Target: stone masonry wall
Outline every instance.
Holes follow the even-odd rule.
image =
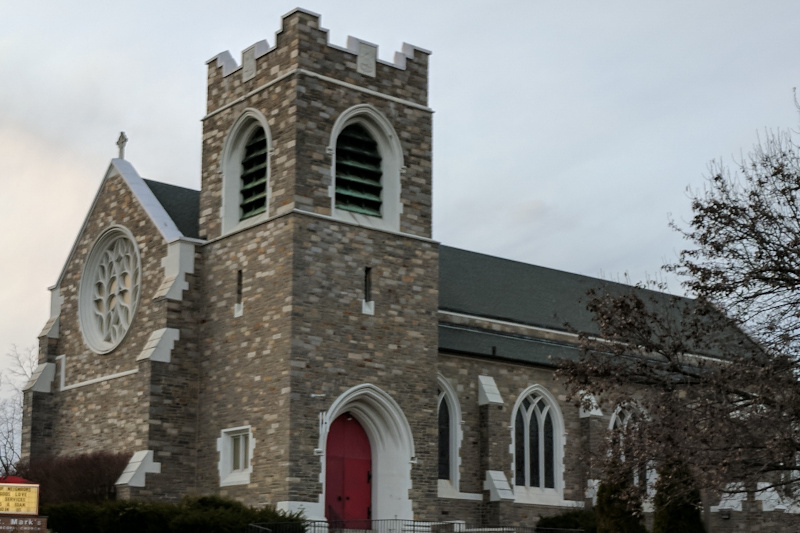
[[[204,119],[203,148],[203,170],[200,215],[201,236],[211,239],[221,236],[219,211],[222,203],[222,180],[220,160],[226,137],[235,121],[247,107],[255,108],[266,117],[272,135],[274,151],[270,158],[270,194],[268,212],[270,216],[281,215],[295,208],[330,215],[331,201],[329,194],[331,160],[326,151],[334,122],[341,112],[354,104],[371,103],[393,122],[404,148],[405,174],[401,176],[403,212],[401,216],[401,231],[415,235],[431,236],[431,121],[427,103],[427,52],[418,51],[407,61],[405,70],[377,62],[375,78],[356,72],[356,54],[327,44],[327,31],[319,29],[319,17],[297,10],[286,16],[274,48],[256,60],[255,77],[243,82],[241,68],[224,77],[222,65],[214,59],[209,63],[207,113]],[[375,91],[385,94],[384,99],[363,91]],[[339,82],[359,87],[342,86]]]
[[[63,302],[60,318],[60,337],[52,352],[65,355],[65,386],[71,385],[121,372],[140,369],[135,357],[140,354],[152,331],[164,327],[166,320],[166,304],[152,299],[164,278],[161,260],[166,253],[166,246],[160,234],[121,178],[113,176],[104,182],[73,254],[68,260],[60,286]],[[98,450],[129,452],[148,448],[149,384],[145,373],[139,373],[70,390],[52,392],[51,415],[52,437],[48,453],[71,454]],[[103,231],[113,225],[122,225],[133,233],[141,255],[142,273],[140,300],[130,330],[121,344],[113,351],[104,355],[95,354],[84,343],[78,319],[78,292],[84,263],[94,243]],[[58,367],[54,383],[56,389],[61,377]],[[53,363],[53,356],[42,356]]]
[[[287,499],[286,479],[290,461],[289,406],[289,360],[291,333],[293,220],[289,217],[279,218],[203,246],[203,269],[199,289],[204,298],[199,330],[201,348],[198,459],[198,489],[203,493],[213,492],[237,498],[249,504],[273,503]],[[253,472],[250,485],[219,487],[217,440],[223,429],[250,424],[256,444],[252,460]],[[237,293],[237,270],[242,270],[242,316],[234,316]]]
[[[294,242],[295,259],[293,308],[291,390],[292,448],[290,498],[299,501],[317,501],[322,490],[320,458],[313,453],[319,441],[318,413],[328,409],[333,401],[349,388],[365,383],[376,385],[389,394],[403,410],[413,433],[416,461],[411,470],[412,488],[410,492],[415,519],[428,519],[435,514],[437,448],[436,375],[436,313],[438,302],[438,246],[434,243],[296,214],[298,227]],[[362,314],[365,267],[371,267],[374,315]]]
[[[481,419],[478,401],[478,376],[484,375],[493,377],[503,399],[505,405],[483,407],[502,411],[505,422],[502,428],[493,428],[492,442],[501,457],[495,458],[510,483],[513,479],[512,464],[513,456],[510,452],[513,407],[520,394],[531,385],[538,384],[544,387],[557,399],[564,418],[565,433],[564,464],[564,499],[583,503],[584,495],[584,475],[576,458],[581,457],[582,440],[581,435],[581,421],[578,408],[566,401],[566,391],[563,384],[554,379],[552,369],[496,360],[474,358],[440,353],[437,370],[447,379],[456,391],[461,408],[463,438],[461,444],[460,492],[469,493],[483,493],[483,484],[485,473],[480,466],[483,460],[481,456]],[[552,508],[508,502],[488,502],[486,495],[479,519],[485,525],[498,525],[500,519],[504,525],[535,525],[539,515],[553,514],[567,508]],[[438,499],[441,509],[446,510],[450,504],[449,499]],[[492,469],[497,468],[498,464],[492,464]]]

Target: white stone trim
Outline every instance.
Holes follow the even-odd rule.
[[[579,411],[579,418],[602,417],[603,413],[595,396],[584,391],[579,391],[579,395],[582,401]],[[591,406],[589,410],[586,409],[583,404],[583,400],[588,400]]]
[[[481,316],[443,310],[438,310],[438,314],[441,315],[480,321],[488,323],[518,328],[530,331],[562,336],[577,340],[579,335],[573,333],[530,325],[520,323],[489,318]],[[508,336],[508,333],[493,331],[494,334]],[[459,324],[452,324],[456,326]]]
[[[251,98],[253,96],[268,89],[275,84],[295,74],[302,74],[353,90],[423,111],[433,114],[433,109],[427,106],[392,96],[323,75],[304,69],[292,69],[260,86],[235,100],[206,114],[200,121],[204,121]],[[216,59],[219,66],[221,63],[220,57],[226,54],[236,64],[230,53],[226,51],[211,59],[208,63]]]
[[[412,503],[408,494],[411,487],[411,465],[416,462],[413,437],[409,423],[397,402],[387,393],[375,385],[367,383],[350,388],[333,401],[327,412],[322,413],[320,419],[319,449],[323,452],[320,457],[321,468],[320,479],[324,490],[319,496],[319,501],[324,510],[326,484],[325,475],[326,470],[325,453],[329,428],[339,415],[349,412],[362,425],[369,439],[372,453],[372,469],[373,473],[372,494],[372,519],[413,519]]]
[[[311,212],[298,209],[293,209],[283,213],[277,214],[265,220],[260,223],[267,223],[292,214],[297,214],[352,226],[360,226],[357,224],[353,223],[326,215]],[[423,237],[412,234],[377,228],[371,228],[375,231],[379,231],[387,234],[433,244],[441,244],[436,240],[431,238]],[[228,234],[224,235],[202,242],[202,244],[210,244],[224,239],[241,231],[244,231],[248,227],[242,227],[235,230]]]
[[[467,493],[461,492],[455,488],[450,480],[438,479],[437,496],[441,498],[476,501],[483,501],[483,495],[479,493]]]
[[[442,391],[437,400],[437,421],[438,419],[438,411],[442,402],[446,402],[449,410],[450,448],[449,452],[450,464],[450,480],[440,480],[439,481],[448,481],[451,487],[455,492],[460,494],[460,470],[461,460],[460,453],[463,436],[462,427],[462,415],[457,393],[448,380],[442,374],[438,374],[437,379],[438,385]],[[439,489],[442,490],[442,483],[439,483]],[[446,492],[447,487],[443,488]]]
[[[324,510],[324,504],[317,502],[287,501],[280,501],[276,503],[276,509],[285,513],[303,513],[303,517],[307,520],[314,521],[326,521]]]
[[[220,169],[222,177],[222,204],[220,210],[220,217],[222,225],[222,233],[226,234],[259,224],[269,219],[270,209],[270,201],[272,197],[271,161],[273,150],[273,144],[270,127],[266,118],[258,109],[248,107],[239,116],[226,134],[223,149],[220,158]],[[242,220],[240,218],[241,166],[245,145],[253,131],[258,127],[262,128],[266,137],[267,151],[267,165],[266,172],[267,186],[266,209],[264,213]]]
[[[478,378],[478,402],[479,406],[486,405],[503,405],[504,402],[493,377],[484,375],[480,375]]]
[[[149,338],[144,348],[139,356],[137,356],[136,361],[149,360],[156,362],[171,363],[171,352],[174,348],[174,344],[180,337],[180,330],[175,328],[163,328],[153,332]]]
[[[60,293],[60,286],[54,286],[50,288],[50,315],[48,320],[42,330],[39,336],[46,336],[49,338],[58,338],[60,323],[59,319],[62,305],[64,301],[64,297]]]
[[[188,281],[186,281],[186,274],[194,274],[195,256],[195,244],[184,240],[177,240],[169,243],[167,247],[167,255],[161,260],[161,265],[164,269],[164,279],[154,298],[164,297],[168,299],[179,301],[183,301],[183,292],[189,289]]]
[[[67,386],[65,385],[66,379],[66,355],[60,355],[56,357],[56,363],[59,367],[59,373],[60,377],[59,382],[59,391],[66,391],[84,387],[132,375],[138,373],[138,368],[95,378]]]
[[[528,387],[519,394],[512,409],[510,422],[511,442],[509,449],[512,459],[511,469],[514,488],[515,500],[519,503],[526,503],[556,505],[563,501],[564,481],[564,452],[566,445],[566,432],[563,414],[556,398],[543,386],[539,384],[535,384]],[[517,484],[517,480],[513,478],[516,472],[515,463],[517,459],[515,452],[515,441],[516,435],[515,426],[517,413],[521,406],[524,399],[532,395],[538,395],[543,399],[552,416],[554,444],[554,488],[540,488]]]
[[[217,440],[218,462],[219,483],[221,487],[239,485],[245,485],[250,483],[253,467],[253,459],[255,447],[255,441],[251,427],[250,425],[222,429],[219,437]],[[248,439],[248,454],[247,466],[238,470],[233,470],[231,465],[233,458],[233,438],[240,435],[247,435]]]
[[[346,221],[361,226],[399,231],[402,208],[401,201],[401,173],[404,168],[403,151],[397,134],[391,122],[373,106],[368,104],[360,104],[351,107],[340,114],[332,127],[327,151],[331,156],[331,165],[330,169],[331,183],[328,191],[332,216],[337,219]],[[336,208],[335,190],[336,186],[336,146],[339,135],[348,125],[359,124],[367,130],[376,142],[381,159],[382,176],[381,181],[381,217],[370,216]]]
[[[490,494],[490,501],[503,501],[501,500],[512,501],[515,499],[514,494],[503,471],[497,471],[487,470],[483,486],[484,490],[488,490]]]
[[[125,469],[116,482],[116,486],[142,487],[146,487],[146,474],[161,474],[161,464],[153,461],[154,453],[152,450],[142,450],[134,453]]]
[[[268,42],[265,40],[260,40],[242,51],[242,61],[241,65],[242,73],[242,81],[245,82],[256,77],[256,60],[267,53],[270,48]]]
[[[367,301],[362,299],[362,314],[369,315],[371,316],[375,314],[375,301],[373,300]]]
[[[35,392],[52,393],[52,383],[55,377],[55,363],[40,363],[33,372],[29,380],[22,390],[26,391],[30,390]]]

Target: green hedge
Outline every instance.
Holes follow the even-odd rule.
[[[595,515],[593,511],[589,510],[574,510],[547,517],[541,517],[537,525],[537,529],[542,528],[575,529],[581,529],[586,533],[596,533],[597,531]]]
[[[213,496],[197,498],[186,498],[180,504],[134,501],[108,501],[99,503],[73,502],[42,506],[40,514],[48,517],[48,526],[56,533],[195,533],[201,531],[205,533],[243,533],[249,523],[284,523],[289,522],[302,523],[300,514],[286,514],[271,507],[253,508],[236,501]]]

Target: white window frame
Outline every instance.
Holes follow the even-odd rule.
[[[401,175],[404,171],[403,153],[399,138],[390,121],[372,105],[360,104],[345,110],[337,119],[332,129],[327,151],[331,156],[331,185],[329,189],[332,217],[354,224],[384,230],[397,232],[400,228],[400,215],[402,211],[401,198]],[[376,141],[381,158],[382,177],[381,216],[376,217],[336,208],[336,146],[339,135],[348,126],[357,123],[362,125]]]
[[[217,441],[217,450],[219,454],[218,468],[220,481],[220,486],[227,486],[249,484],[252,472],[253,455],[255,447],[255,438],[254,440],[251,426],[242,426],[238,427],[222,429],[220,437]],[[245,450],[247,454],[247,464],[237,469],[233,469],[234,453],[234,448],[236,444],[237,437],[246,436],[247,441]]]
[[[445,377],[440,374],[437,377],[438,385],[440,392],[437,401],[437,422],[438,420],[438,415],[442,402],[446,402],[449,412],[449,432],[450,430],[449,447],[450,478],[448,480],[438,479],[438,490],[440,498],[454,491],[458,492],[460,489],[460,467],[461,463],[460,450],[463,435],[461,427],[461,410],[456,391]]]
[[[610,432],[618,431],[622,431],[620,442],[620,459],[625,462],[624,445],[624,434],[631,419],[632,415],[632,410],[617,406],[611,416],[609,422],[608,428]],[[644,475],[646,484],[645,487],[646,496],[643,504],[647,512],[650,512],[656,491],[655,487],[658,477],[657,471],[655,465],[648,463],[645,469]],[[642,475],[639,471],[634,470],[633,475],[633,482],[637,487],[640,484]],[[647,413],[640,409],[636,409],[640,411],[641,416],[647,418]]]
[[[270,214],[270,202],[272,195],[271,162],[273,151],[271,132],[266,117],[258,110],[251,108],[246,108],[235,122],[227,134],[220,161],[220,168],[222,179],[222,202],[220,214],[223,235],[231,233],[260,223],[268,219]],[[256,127],[261,127],[264,131],[267,142],[267,187],[266,210],[261,214],[241,220],[240,216],[241,174],[241,166],[246,144]]]
[[[514,478],[513,484],[514,488],[515,501],[519,503],[551,505],[563,505],[564,477],[564,451],[566,443],[565,425],[562,412],[556,398],[543,386],[536,384],[527,388],[518,396],[511,414],[511,441],[510,452],[513,458],[511,466],[511,471]],[[554,488],[535,487],[526,485],[523,479],[521,485],[516,478],[516,419],[518,410],[522,407],[522,403],[528,396],[539,396],[551,415],[553,426],[553,448]]]

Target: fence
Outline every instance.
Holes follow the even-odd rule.
[[[469,527],[463,522],[458,521],[440,522],[429,522],[409,520],[389,519],[383,520],[314,521],[307,521],[303,523],[271,523],[251,524],[248,529],[248,533],[363,533],[367,530],[371,533],[585,533],[582,529],[537,528],[533,527],[500,526],[492,527]]]

